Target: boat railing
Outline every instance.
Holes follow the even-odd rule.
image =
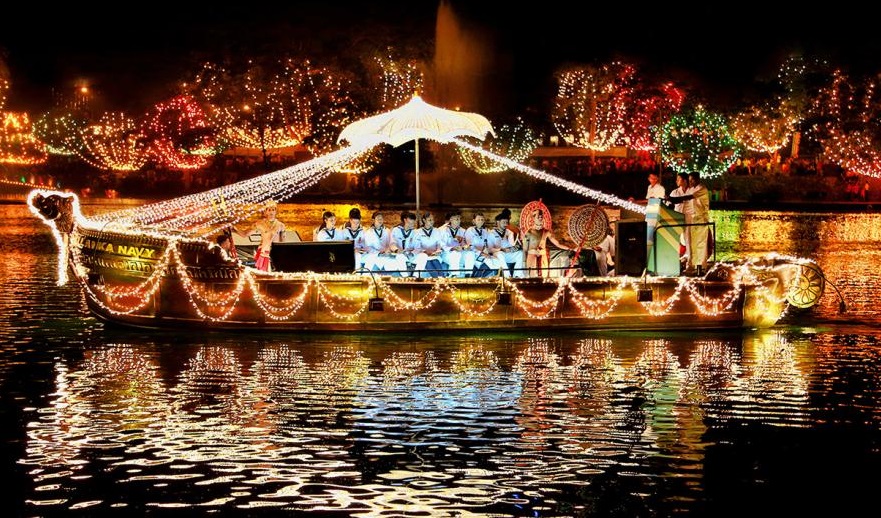
[[[710,230],[709,236],[712,238],[714,245],[712,248],[712,262],[716,263],[716,251],[717,247],[715,246],[716,232],[715,222],[707,222],[705,223],[662,223],[655,226],[653,230],[652,238],[653,248],[657,241],[657,235],[659,230],[663,228],[673,228],[704,227],[708,227]],[[651,272],[657,271],[657,254],[656,249],[651,254],[652,264],[653,262]]]

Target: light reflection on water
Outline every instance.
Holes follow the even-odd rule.
[[[720,224],[720,252],[756,254],[782,245],[781,252],[814,257],[848,299],[848,314],[838,315],[836,298],[829,289],[818,309],[797,316],[810,325],[736,334],[569,333],[561,335],[297,336],[147,332],[106,328],[86,314],[75,286],[55,287],[52,238],[19,206],[0,207],[0,222],[12,229],[0,246],[6,258],[0,303],[0,371],[7,442],[6,471],[18,476],[6,499],[14,514],[55,514],[67,511],[136,513],[179,509],[230,514],[318,512],[358,516],[399,515],[559,515],[634,516],[702,512],[716,515],[752,509],[750,498],[773,495],[781,511],[814,510],[813,502],[796,497],[815,492],[855,505],[868,501],[879,476],[851,474],[851,464],[881,473],[881,376],[877,302],[879,251],[875,215],[812,215],[821,231],[812,238],[796,216],[778,214],[775,238],[773,213],[730,213],[716,220],[738,220],[737,234]],[[830,238],[833,227],[860,245]]]
[[[34,475],[34,504],[54,502],[65,507],[79,503],[69,495],[85,492],[105,506],[130,502],[132,492],[141,495],[144,506],[283,506],[287,508],[381,512],[393,509],[484,509],[520,498],[530,504],[560,496],[546,488],[588,486],[594,478],[624,469],[640,486],[651,486],[656,476],[676,476],[682,502],[698,500],[704,449],[701,438],[712,422],[756,421],[769,426],[809,427],[818,411],[807,398],[811,373],[797,363],[798,349],[811,348],[808,340],[796,345],[784,334],[769,332],[739,338],[726,336],[707,340],[643,338],[453,339],[396,346],[372,341],[348,343],[274,342],[243,349],[240,343],[180,344],[174,349],[121,342],[84,348],[82,358],[54,364],[54,392],[27,427],[27,454],[20,462]],[[124,493],[94,487],[98,473],[129,489]],[[666,459],[668,472],[656,473],[653,459]]]

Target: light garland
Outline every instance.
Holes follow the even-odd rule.
[[[519,117],[514,124],[502,124],[496,131],[496,135],[487,139],[482,147],[497,155],[506,157],[518,163],[525,162],[540,143],[540,137]],[[505,166],[494,160],[490,160],[483,156],[475,154],[464,148],[456,147],[460,158],[467,167],[481,174],[502,172],[506,170]]]
[[[471,144],[461,139],[452,139],[456,144],[466,148],[474,153],[503,164],[509,169],[518,171],[537,179],[542,180],[575,193],[638,213],[645,214],[646,210],[644,206],[595,190],[555,176],[543,171],[529,167],[505,157],[497,155],[480,147]]]

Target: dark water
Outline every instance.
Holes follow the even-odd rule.
[[[395,516],[708,516],[873,515],[881,479],[881,297],[881,216],[718,212],[720,257],[772,251],[815,258],[847,301],[847,313],[838,314],[838,297],[829,286],[820,306],[807,313],[793,313],[773,331],[734,333],[571,333],[567,334],[320,336],[145,332],[106,327],[89,316],[76,286],[55,286],[55,246],[50,233],[20,205],[0,206],[2,290],[0,294],[0,381],[2,388],[3,514],[11,516],[157,514]],[[323,207],[286,207],[282,215],[319,212]]]

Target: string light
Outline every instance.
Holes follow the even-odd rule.
[[[618,62],[614,62],[597,67],[589,66],[566,69],[556,74],[559,85],[552,116],[552,120],[558,132],[570,144],[596,151],[603,151],[622,143],[626,111],[626,98],[629,93],[628,88],[635,75],[635,67]]]
[[[212,134],[213,130],[208,123],[205,113],[192,96],[181,95],[155,105],[145,117],[140,130],[147,144],[147,151],[152,159],[161,167],[180,170],[198,169],[207,165],[209,158],[205,153],[218,145]]]
[[[488,159],[501,163],[508,169],[518,171],[540,180],[547,182],[575,193],[635,212],[645,214],[646,210],[644,206],[572,182],[537,169],[532,168],[502,156],[497,155],[480,147],[471,144],[461,139],[452,139],[456,144]]]
[[[108,112],[103,114],[97,123],[87,126],[82,134],[83,150],[75,150],[80,158],[92,166],[102,170],[123,171],[137,171],[147,163],[148,155],[140,132],[134,119],[121,112]]]
[[[497,155],[506,157],[518,163],[525,162],[539,145],[541,140],[537,134],[519,117],[514,124],[502,124],[496,131],[496,135],[487,138],[481,146],[485,149]],[[497,161],[488,159],[482,155],[475,154],[464,148],[457,147],[457,151],[464,164],[471,169],[479,173],[496,173],[508,170],[505,166]]]
[[[27,165],[35,165],[44,163],[48,157],[45,145],[34,137],[29,117],[26,113],[0,112],[0,163],[5,163]]]
[[[679,173],[699,172],[703,178],[711,178],[722,175],[738,158],[737,141],[729,132],[723,115],[706,111],[701,106],[691,111],[673,116],[668,123],[664,125],[659,133],[659,143],[662,160]]]

